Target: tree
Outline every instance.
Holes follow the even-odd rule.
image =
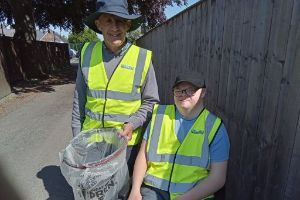
[[[128,32],[126,36],[128,40],[134,43],[136,40],[142,36],[141,28],[139,28],[133,31],[129,32]]]
[[[48,29],[50,25],[74,32],[81,32],[84,28],[83,20],[87,15],[95,10],[96,0],[51,0],[50,2],[47,0],[33,0],[33,4],[36,9],[34,13],[36,19],[36,23],[39,28],[44,29]]]
[[[8,0],[5,2],[2,0],[0,3],[0,20],[3,21],[3,19],[7,19],[7,22],[11,24],[14,22],[15,33],[14,37],[18,39],[33,40],[36,38],[35,23],[33,14],[32,1],[30,0],[16,1],[18,0]]]
[[[187,0],[128,0],[129,8],[129,12],[131,13],[135,13],[143,15],[143,19],[144,25],[148,28],[146,29],[150,29],[165,21],[166,17],[164,13],[166,7],[168,6],[172,6],[175,4],[178,6],[187,5]]]
[[[95,32],[88,28],[84,28],[84,30],[78,33],[74,33],[72,32],[68,37],[68,42],[71,43],[81,43],[93,41],[98,41],[99,39],[96,34]]]
[[[50,25],[74,32],[78,32],[82,31],[84,27],[83,20],[85,17],[96,10],[96,0],[25,0],[21,1],[13,0],[0,0],[0,22],[5,22],[10,25],[14,25],[16,28],[16,33],[19,38],[28,39],[35,37],[35,25],[42,29],[49,29]],[[141,14],[143,17],[143,22],[145,27],[152,28],[167,19],[164,13],[166,6],[178,5],[179,6],[187,4],[187,0],[128,0],[129,8],[129,12],[132,14]]]

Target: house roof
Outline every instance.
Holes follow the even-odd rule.
[[[15,32],[15,29],[2,28],[4,29],[0,29],[0,35],[3,35],[9,37],[13,37]],[[48,31],[46,31],[36,30],[36,40],[39,41],[46,41],[42,39],[48,34],[50,33]],[[55,37],[55,41],[61,43],[68,43],[68,41],[66,40],[58,34],[55,31],[54,33]],[[46,40],[49,42],[53,42],[53,40]],[[52,31],[50,32],[52,34],[53,33]]]

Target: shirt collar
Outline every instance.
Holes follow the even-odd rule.
[[[175,113],[176,117],[181,118],[184,120],[189,121],[193,121],[197,119],[201,114],[203,112],[204,108],[202,109],[198,115],[191,119],[187,119],[184,115],[183,116],[175,106],[176,110],[176,115]]]
[[[107,47],[105,44],[104,40],[102,43],[103,44],[103,48],[110,54],[114,55],[115,56],[123,56],[127,50],[128,50],[131,45],[131,43],[127,41],[126,40],[126,44],[122,47],[122,49],[115,53],[113,52],[108,48]]]

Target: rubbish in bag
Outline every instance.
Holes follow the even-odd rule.
[[[124,137],[119,137],[117,129],[109,128],[103,128],[101,129],[94,129],[82,132],[72,139],[69,145],[59,153],[61,171],[68,183],[72,186],[75,200],[116,200],[121,189],[129,181],[128,169],[126,161],[126,153],[127,141]]]

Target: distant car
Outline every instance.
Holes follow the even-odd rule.
[[[72,58],[76,57],[77,53],[77,51],[73,49],[69,48],[69,54],[70,58]]]

